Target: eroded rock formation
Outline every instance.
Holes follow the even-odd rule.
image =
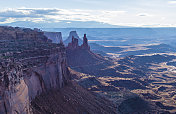
[[[90,50],[90,46],[88,44],[88,40],[86,36],[86,35],[85,33],[83,39],[83,43],[80,47],[78,42],[79,40],[73,36],[72,37],[72,41],[69,43],[67,48],[73,50],[77,49],[81,49]]]
[[[76,38],[77,40],[78,38],[78,44],[81,45],[83,41],[80,39],[76,31],[71,31],[68,37],[64,42],[64,44],[67,46],[71,41],[72,43],[72,37]]]
[[[9,27],[0,27],[0,57],[0,114],[23,114],[32,113],[30,107],[30,102],[37,96],[44,92],[50,91],[52,89],[57,89],[61,88],[66,84],[67,84],[70,78],[69,73],[66,62],[66,58],[65,47],[61,44],[53,44],[44,36],[43,32],[37,32],[30,29],[26,29]]]
[[[44,34],[48,39],[52,40],[53,43],[61,43],[62,41],[62,36],[61,32],[44,32]]]
[[[84,34],[83,40],[83,44],[81,46],[82,49],[85,49],[90,50],[90,46],[88,44],[88,40],[86,36],[86,34]]]
[[[102,57],[94,53],[90,50],[90,46],[88,44],[88,40],[86,36],[86,34],[84,34],[83,40],[83,44],[80,46],[79,47],[78,40],[79,39],[72,37],[72,42],[70,42],[66,48],[68,65],[72,68],[74,69],[75,68],[79,68],[77,67],[81,68],[83,66],[87,66],[94,65],[102,63],[106,63],[106,60]]]
[[[78,49],[79,48],[78,41],[78,39],[76,37],[75,39],[73,35],[72,38],[72,42],[68,44],[68,49],[73,49],[71,50]]]

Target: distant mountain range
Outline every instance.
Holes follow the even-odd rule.
[[[18,21],[10,23],[4,24],[0,24],[2,26],[15,26],[22,27],[37,28],[124,28],[124,27],[126,28],[127,26],[123,26],[113,25],[105,23],[93,21],[72,21],[62,20],[64,21],[54,22],[49,23],[47,22],[42,22],[36,23],[38,22],[24,21]]]

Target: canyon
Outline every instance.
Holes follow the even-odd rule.
[[[94,43],[88,43],[88,37],[85,33],[82,40],[78,35],[76,31],[71,31],[68,37],[63,41],[61,32],[53,32],[43,31],[36,28],[34,29],[2,26],[0,29],[0,114],[84,114],[115,114],[120,113],[124,114],[131,113],[175,113],[175,79],[174,75],[176,57],[174,53],[174,48],[165,44],[138,45],[132,46],[122,46],[112,47],[104,46]],[[121,56],[116,56],[118,54]]]
[[[107,100],[102,97],[98,97],[92,93],[83,88],[71,80],[72,76],[69,69],[67,62],[67,57],[66,50],[67,50],[62,42],[62,38],[60,33],[44,32],[37,29],[32,30],[28,28],[10,27],[2,26],[4,27],[0,27],[0,66],[0,114],[36,114],[61,113],[66,114],[73,113],[100,113],[105,114],[109,112],[116,114],[116,109],[113,103]],[[84,38],[84,42],[80,49],[89,49],[87,42],[86,35]],[[78,107],[70,104],[79,102]],[[86,105],[93,105],[95,107],[85,108]],[[58,108],[54,107],[56,103],[61,109],[57,110]],[[68,103],[64,107],[60,105],[65,104],[65,99]],[[45,108],[41,105],[48,104]],[[84,97],[87,92],[88,97]],[[82,98],[81,102],[78,98],[80,97]],[[50,110],[52,106],[54,109]],[[73,93],[76,96],[72,96]],[[75,100],[69,100],[76,98]],[[86,102],[82,103],[82,100]],[[100,103],[103,101],[105,103]]]
[[[133,113],[161,113],[165,114],[175,113],[175,72],[175,57],[174,49],[169,46],[165,44],[141,45],[136,45],[136,48],[131,47],[127,46],[123,49],[119,47],[107,47],[95,44],[85,47],[92,47],[90,48],[80,48],[84,45],[78,45],[78,40],[73,37],[71,42],[66,49],[67,53],[68,66],[70,67],[73,74],[74,79],[78,84],[92,92],[96,93],[108,99],[114,103],[117,107],[117,113],[126,113],[124,114]],[[117,52],[123,55],[123,56],[122,57],[114,56]],[[147,49],[143,50],[144,49],[140,47],[147,47]],[[98,52],[103,51],[103,54]],[[108,53],[111,52],[112,56]],[[98,51],[94,51],[95,48]],[[146,54],[150,52],[152,54]],[[128,55],[128,54],[135,54],[133,55]],[[86,36],[84,34],[84,39]],[[125,52],[127,55],[123,54]]]
[[[0,70],[1,74],[0,87],[1,88],[0,95],[1,96],[0,103],[0,108],[1,106],[0,112],[1,114],[6,113],[14,114],[17,113],[30,113],[30,103],[34,98],[42,93],[50,90],[51,89],[57,89],[61,88],[68,82],[70,78],[68,69],[66,63],[66,58],[64,48],[64,46],[60,46],[52,43],[46,38],[42,32],[36,32],[30,29],[26,29],[6,27],[1,27],[1,38],[0,36],[1,44],[1,55]]]

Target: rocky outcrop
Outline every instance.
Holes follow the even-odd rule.
[[[68,44],[67,49],[73,50],[78,49],[90,50],[90,46],[88,44],[88,40],[85,33],[83,39],[83,43],[80,47],[78,42],[79,40],[78,39],[73,36],[72,35],[72,39],[71,43]]]
[[[73,35],[72,40],[72,42],[68,44],[68,47],[66,48],[70,49],[75,50],[73,49],[78,49],[79,47],[78,43],[78,39],[76,37],[75,39]]]
[[[66,46],[70,43],[72,42],[72,37],[76,38],[77,40],[78,38],[78,44],[81,45],[83,41],[80,39],[76,31],[71,31],[68,38],[64,41],[64,43]]]
[[[43,34],[43,32],[38,32],[33,30],[29,28],[24,28],[14,27],[16,28],[12,27],[0,26],[0,40],[13,40],[18,39],[22,40],[26,39],[24,40],[29,40],[29,39],[41,41],[46,41],[48,40],[47,37],[46,38]]]
[[[61,43],[62,41],[62,36],[61,32],[44,32],[44,34],[48,39],[52,40],[52,43]]]
[[[81,46],[82,49],[85,49],[90,50],[90,46],[88,44],[88,40],[86,36],[86,34],[84,34],[83,40],[83,44]]]
[[[53,54],[47,57],[47,60],[43,65],[25,69],[22,69],[22,65],[17,63],[12,62],[7,64],[7,66],[2,67],[6,67],[3,72],[1,72],[3,79],[1,79],[1,89],[1,93],[0,97],[1,97],[0,101],[1,113],[2,114],[7,112],[11,114],[19,113],[23,114],[24,113],[29,113],[30,111],[30,103],[35,97],[39,95],[43,92],[46,92],[52,89],[58,89],[64,86],[69,80],[69,72],[66,65],[66,59],[60,52],[57,54]]]
[[[20,37],[13,37],[5,39],[1,37],[0,38],[1,49],[0,54],[1,55],[0,62],[0,114],[25,114],[32,113],[32,110],[30,108],[30,103],[34,98],[42,93],[44,93],[54,89],[59,89],[69,82],[70,78],[69,72],[67,67],[65,47],[61,44],[56,44],[50,43],[50,41],[44,36],[42,32],[38,33],[30,29],[31,34],[41,35],[34,38],[28,36],[28,32],[24,29],[18,28],[8,27],[2,30],[10,35],[15,31],[21,30],[24,36]],[[47,40],[42,40],[45,39]]]
[[[84,66],[97,65],[97,64],[106,63],[106,60],[102,57],[96,54],[91,51],[89,46],[88,44],[88,40],[86,36],[86,34],[84,34],[83,40],[83,44],[80,46],[79,47],[78,40],[79,39],[72,37],[72,42],[68,44],[68,46],[66,48],[66,52],[68,64],[70,67],[74,69],[74,68],[78,68],[78,67],[80,68]]]

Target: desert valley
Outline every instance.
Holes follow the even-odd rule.
[[[124,114],[135,113],[160,113],[167,114],[176,112],[176,90],[176,53],[174,45],[167,42],[163,43],[162,39],[155,42],[148,38],[148,41],[144,41],[138,38],[140,42],[130,42],[133,40],[126,37],[125,42],[120,42],[120,40],[125,40],[119,38],[108,40],[105,39],[107,35],[101,36],[102,34],[97,39],[92,39],[96,37],[89,35],[98,34],[98,30],[93,32],[90,28],[88,34],[82,34],[83,38],[80,38],[77,31],[71,31],[67,29],[60,29],[60,32],[43,29],[35,29],[15,27],[5,26],[1,26],[0,29],[0,58],[0,113],[5,114],[23,114],[27,113],[42,114],[84,114],[113,114],[120,113]],[[68,32],[69,34],[65,39],[62,33],[63,30]],[[174,36],[170,37],[171,39],[166,39],[170,41]],[[139,36],[137,33],[136,38]],[[89,36],[91,40],[89,42]]]

